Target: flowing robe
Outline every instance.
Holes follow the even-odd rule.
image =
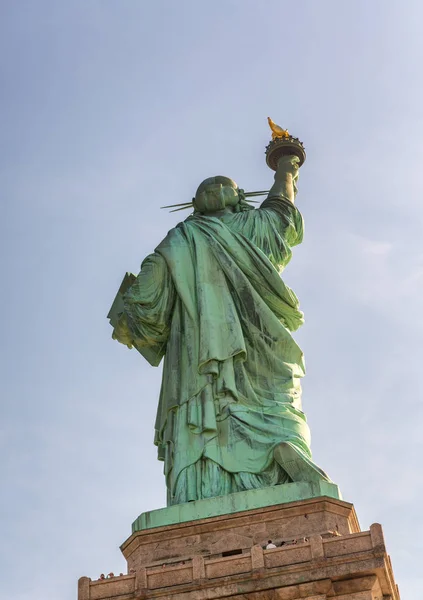
[[[259,209],[227,214],[220,218],[207,215],[193,215],[175,227],[143,263],[137,279],[124,296],[125,318],[135,347],[155,367],[164,356],[163,376],[156,422],[156,442],[159,460],[163,460],[168,492],[168,504],[172,504],[293,481],[331,480],[311,459],[309,429],[301,407],[301,379],[305,370],[302,352],[290,334],[304,322],[296,296],[282,281],[280,273],[291,258],[291,247],[302,241],[303,223],[300,213],[290,201],[278,197],[266,199]]]

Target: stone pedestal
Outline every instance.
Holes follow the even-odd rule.
[[[361,532],[352,504],[338,499],[325,496],[235,512],[135,531],[121,547],[128,564],[129,575],[94,582],[85,576],[79,580],[78,600],[125,600],[157,598],[164,600],[217,600],[229,597],[233,600],[399,600],[400,596],[394,580],[390,559],[387,555],[381,525],[373,524],[368,531]],[[277,545],[275,549],[264,549],[269,538]]]

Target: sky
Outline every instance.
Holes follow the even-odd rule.
[[[422,459],[423,257],[422,236],[423,148],[422,7],[420,1],[366,0],[303,0],[295,3],[282,0],[114,0],[3,0],[0,5],[0,166],[2,295],[1,394],[0,600],[75,600],[78,577],[126,570],[119,547],[129,536],[132,521],[142,512],[165,506],[165,484],[152,439],[161,374],[138,354],[113,341],[106,315],[125,271],[137,272],[140,264],[182,216],[159,209],[163,205],[189,201],[204,177],[227,174],[246,190],[269,189],[274,175],[265,164],[264,149],[270,138],[267,115],[304,141],[308,158],[301,170],[297,203],[305,218],[306,233],[283,277],[299,296],[307,322],[294,336],[305,352],[307,367],[302,404],[311,426],[313,458],[341,488],[344,499],[354,504],[363,530],[375,521],[382,524],[402,598],[419,598],[422,587],[423,538],[419,533],[423,488]]]

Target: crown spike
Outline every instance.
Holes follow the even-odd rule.
[[[177,204],[164,206],[160,207],[161,209],[170,208],[178,207],[185,206],[183,207],[192,206],[192,201],[189,202],[186,202]]]

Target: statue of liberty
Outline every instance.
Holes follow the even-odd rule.
[[[169,505],[297,481],[331,481],[311,459],[309,430],[301,405],[301,380],[305,372],[303,353],[290,334],[304,322],[297,297],[284,283],[280,274],[291,259],[292,247],[300,243],[303,236],[303,219],[294,203],[300,164],[306,158],[301,143],[270,122],[274,138],[268,148],[267,163],[275,169],[275,181],[266,198],[258,208],[253,208],[235,182],[224,176],[210,177],[201,183],[192,202],[193,214],[176,226],[143,262],[138,277],[132,276],[130,283],[110,312],[114,339],[138,350],[151,365],[156,366],[164,359],[162,382],[155,428],[159,459],[163,461]]]

